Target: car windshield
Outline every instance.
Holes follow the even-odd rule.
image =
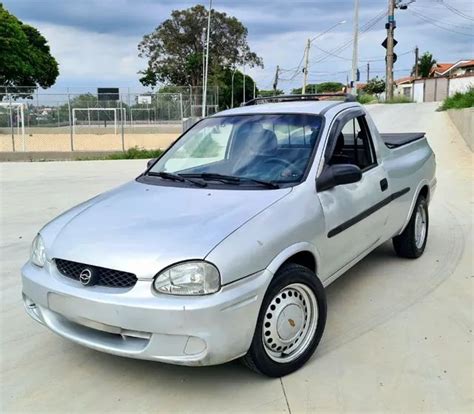
[[[299,182],[303,178],[314,148],[318,139],[322,123],[321,117],[315,115],[297,114],[261,114],[213,117],[205,119],[186,132],[158,161],[148,173],[163,176],[163,172],[183,176],[219,181],[217,174],[221,178],[220,183],[227,181],[221,177],[226,176],[228,180],[237,177],[249,183],[256,180],[278,184]]]

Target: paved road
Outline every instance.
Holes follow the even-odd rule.
[[[444,113],[435,112],[435,104],[371,105],[370,110],[383,131],[409,131],[426,130],[438,161],[438,190],[431,208],[430,237],[425,255],[417,261],[396,259],[389,243],[382,246],[327,289],[329,313],[326,332],[316,354],[303,369],[281,380],[257,376],[236,363],[206,368],[186,368],[110,356],[78,346],[56,336],[28,318],[22,308],[19,269],[27,257],[30,242],[41,225],[68,207],[135,176],[145,166],[145,161],[113,161],[38,163],[13,163],[0,165],[1,199],[1,283],[1,378],[0,411],[5,412],[249,412],[389,412],[441,411],[470,412],[473,407],[473,359],[472,348],[473,298],[472,232],[472,155]]]

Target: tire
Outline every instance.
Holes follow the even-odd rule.
[[[427,199],[424,196],[420,195],[417,200],[416,204],[409,222],[406,228],[400,235],[393,238],[393,244],[396,254],[401,257],[408,258],[417,258],[421,256],[425,249],[428,237],[429,219]],[[423,231],[419,226],[425,227]]]
[[[326,296],[323,285],[312,271],[301,265],[289,263],[283,266],[275,275],[267,290],[261,306],[253,339],[249,351],[241,360],[247,367],[257,372],[270,377],[282,377],[295,371],[305,364],[315,351],[321,339],[325,327],[327,312]]]

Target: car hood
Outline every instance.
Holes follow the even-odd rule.
[[[41,232],[44,237],[49,259],[58,258],[134,273],[141,279],[153,278],[159,270],[180,261],[194,259],[204,259],[209,252],[231,233],[260,212],[291,192],[291,188],[272,190],[237,190],[196,188],[150,185],[137,182],[131,182],[107,193],[101,195],[70,210],[48,224]]]

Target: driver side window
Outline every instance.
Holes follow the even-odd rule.
[[[332,153],[328,160],[329,165],[340,164],[350,164],[358,166],[362,171],[370,169],[377,164],[373,143],[370,134],[369,129],[364,116],[358,116],[350,119],[346,121],[339,133],[334,136],[335,142],[332,143],[333,149]]]

